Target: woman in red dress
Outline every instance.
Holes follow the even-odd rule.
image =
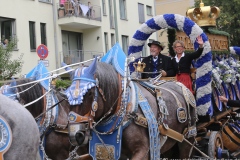
[[[196,41],[199,45],[199,47],[197,51],[193,53],[188,53],[186,54],[184,53],[185,49],[183,41],[177,40],[173,43],[173,48],[176,54],[175,58],[176,62],[175,68],[176,72],[177,81],[181,82],[182,83],[193,93],[194,93],[192,89],[192,81],[190,75],[190,70],[192,62],[192,60],[200,57],[203,51],[203,41],[201,36],[198,36]]]

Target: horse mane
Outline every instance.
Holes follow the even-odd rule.
[[[99,86],[103,91],[103,93],[106,99],[106,101],[103,108],[106,113],[112,106],[118,97],[119,89],[118,83],[119,85],[118,79],[118,75],[116,71],[112,65],[106,63],[98,62],[97,67],[96,73],[95,74],[99,81]],[[115,104],[114,109],[115,110],[117,105],[118,104]],[[100,95],[99,95],[100,97],[102,96]]]
[[[33,101],[37,99],[43,95],[43,88],[39,82],[36,83],[38,84],[33,83],[31,84],[18,87],[17,86],[18,92],[19,92],[23,91],[25,92],[19,94],[20,96],[20,100],[24,100],[25,104],[26,104]],[[34,117],[38,116],[39,114],[43,112],[44,104],[44,100],[43,98],[38,101],[34,103],[29,106],[27,106],[27,108]],[[29,79],[19,79],[21,80],[17,80],[17,85],[24,84],[31,82],[33,81]],[[26,91],[23,90],[28,90]]]

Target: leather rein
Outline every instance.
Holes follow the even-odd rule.
[[[75,119],[74,123],[89,123],[89,128],[92,129],[97,130],[93,129],[109,115],[111,114],[114,107],[117,102],[117,107],[115,113],[118,114],[119,114],[121,103],[121,97],[123,92],[121,82],[121,77],[119,73],[118,75],[118,79],[119,91],[117,99],[115,100],[113,104],[110,108],[99,121],[95,122],[94,120],[95,114],[98,109],[98,105],[97,100],[98,96],[98,92],[100,93],[104,101],[106,102],[106,100],[104,94],[102,90],[99,86],[99,82],[97,78],[95,78],[95,85],[96,83],[95,90],[94,99],[91,106],[91,110],[86,114],[83,116],[80,115],[76,113],[73,114],[76,116],[76,121]],[[104,133],[104,134],[108,134],[112,132],[114,128],[114,125],[109,131]],[[90,82],[94,82],[94,81],[90,79]],[[84,78],[85,81],[89,79]],[[81,80],[81,78],[78,78],[78,80]],[[116,118],[116,122],[117,120],[119,118]]]

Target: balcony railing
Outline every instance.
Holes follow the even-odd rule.
[[[65,3],[63,4],[59,4],[58,7],[58,17],[61,18],[67,17],[71,17],[73,16],[78,17],[95,20],[100,21],[101,21],[101,7],[96,5],[90,5],[89,7],[88,3],[79,2],[75,0],[68,0],[70,1],[65,1]]]
[[[62,61],[67,64],[71,64],[80,62],[88,60],[93,58],[97,56],[102,56],[105,54],[102,52],[93,51],[77,50],[68,50],[70,51],[63,52],[60,57],[61,63]]]

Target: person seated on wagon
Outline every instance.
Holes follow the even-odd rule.
[[[197,51],[192,53],[185,54],[184,51],[185,51],[185,47],[183,41],[177,40],[173,43],[173,46],[172,46],[176,54],[175,59],[175,69],[177,81],[181,82],[182,83],[193,93],[191,75],[190,71],[191,65],[193,60],[199,58],[201,55],[203,51],[203,43],[204,43],[201,36],[198,36],[197,38],[197,42],[199,45],[199,47]]]
[[[142,73],[142,77],[143,79],[150,78],[154,78],[160,74],[160,72],[162,73],[162,77],[173,77],[175,76],[174,63],[172,59],[168,56],[161,54],[161,52],[164,48],[164,46],[158,41],[153,41],[152,43],[148,43],[148,45],[150,48],[150,56],[146,57],[142,60],[142,63],[145,63],[146,65],[143,71],[146,72],[157,72],[153,74],[151,73]]]
[[[240,100],[233,100],[227,99],[227,98],[223,96],[219,96],[220,101],[224,103],[227,103],[227,106],[234,107],[240,107]]]

